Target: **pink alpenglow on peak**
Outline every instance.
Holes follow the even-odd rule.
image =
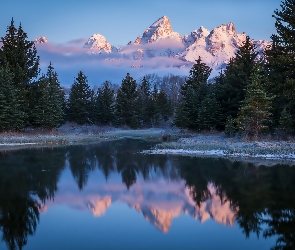
[[[43,44],[48,43],[48,41],[46,37],[44,36],[40,36],[34,40],[34,43],[37,44]]]
[[[193,63],[201,56],[202,61],[213,69],[212,75],[217,74],[220,70],[225,68],[230,59],[235,56],[236,52],[246,39],[247,33],[238,33],[235,26],[232,22],[218,26],[211,31],[202,26],[189,34],[182,37],[179,33],[173,31],[169,18],[167,16],[163,16],[153,23],[143,32],[142,36],[138,36],[135,40],[130,41],[126,46],[122,46],[118,49],[109,43],[103,35],[99,34],[92,35],[87,41],[82,48],[80,43],[69,43],[64,45],[49,43],[46,46],[42,45],[48,42],[46,38],[42,36],[35,40],[36,45],[41,44],[40,48],[47,58],[47,61],[52,61],[56,64],[51,58],[58,58],[58,63],[81,65],[81,57],[84,53],[97,56],[91,57],[84,57],[85,63],[93,67],[94,64],[110,67],[116,66],[132,68],[140,68],[147,71],[156,69],[161,70],[175,71],[174,69],[180,70],[183,74],[187,74]],[[269,48],[271,44],[265,40],[252,40],[258,54],[258,59],[263,58],[265,49]]]
[[[182,39],[179,33],[175,32],[173,32],[170,22],[169,18],[167,16],[163,16],[155,22],[148,28],[145,30],[142,36],[141,41],[142,44],[147,43],[151,43],[156,41],[160,39],[167,38],[175,38],[179,40],[183,40]]]
[[[109,54],[115,52],[117,52],[117,48],[116,48],[109,43],[103,35],[99,34],[93,34],[84,45],[83,47],[89,49],[87,53],[94,54],[98,54],[105,53]]]

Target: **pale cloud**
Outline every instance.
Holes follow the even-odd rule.
[[[86,44],[84,43],[88,40],[85,38],[77,38],[79,39],[74,39],[67,42],[67,44],[73,44],[80,45],[83,44],[81,45]]]
[[[175,53],[179,50],[181,50],[183,45],[172,39],[164,39],[153,44],[135,45],[122,47],[118,53],[109,54],[103,53],[98,55],[94,54],[87,54],[88,49],[84,48],[79,43],[81,39],[76,39],[63,44],[58,44],[50,43],[36,45],[37,50],[40,57],[40,61],[42,72],[44,72],[51,61],[59,76],[59,79],[62,85],[68,87],[72,84],[80,69],[87,76],[90,86],[100,86],[106,79],[117,84],[121,84],[122,79],[125,77],[127,72],[131,74],[133,78],[138,79],[146,74],[155,73],[161,75],[172,73],[182,75],[187,75],[192,64],[175,57],[172,52],[170,57],[167,56],[167,46]],[[143,49],[144,53],[142,60],[135,60],[134,57],[137,48]]]

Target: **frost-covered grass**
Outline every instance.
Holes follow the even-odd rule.
[[[243,141],[239,138],[226,138],[223,133],[203,134],[198,134],[186,131],[184,132],[176,129],[162,128],[139,129],[135,130],[124,128],[103,127],[93,126],[76,126],[68,124],[53,132],[39,131],[34,130],[21,133],[4,133],[0,134],[0,150],[5,150],[10,148],[23,147],[50,146],[96,143],[107,140],[117,140],[123,138],[127,138],[142,139],[150,141],[158,141],[159,143],[156,147],[142,153],[157,154],[175,154],[197,156],[207,156],[227,157],[250,158],[273,159],[288,159],[295,161],[295,141],[281,141],[269,140],[253,142]],[[163,142],[161,144],[163,134],[167,134],[171,135],[170,139],[175,141]]]
[[[76,126],[66,125],[54,131],[44,131],[34,130],[26,131],[22,133],[4,133],[0,134],[0,150],[18,146],[18,147],[41,146],[47,146],[70,145],[77,144],[96,143],[107,140],[115,140],[128,137],[129,138],[141,139],[153,141],[160,141],[165,130],[157,128],[136,130],[129,129],[115,128],[109,127],[87,126]]]
[[[227,138],[221,134],[210,135],[196,134],[189,138],[181,138],[175,142],[169,142],[158,144],[154,149],[142,152],[144,153],[155,154],[175,154],[195,156],[211,156],[226,157],[249,158],[278,159],[284,159],[295,160],[295,142],[277,141],[270,141],[248,142],[243,141],[239,138]]]

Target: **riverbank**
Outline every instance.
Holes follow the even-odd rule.
[[[226,157],[244,159],[256,158],[259,159],[283,161],[295,161],[295,141],[293,137],[287,141],[277,140],[243,141],[241,137],[228,138],[222,133],[195,133],[175,128],[157,128],[141,129],[135,130],[124,128],[89,126],[76,126],[67,124],[50,133],[48,132],[32,130],[14,134],[4,133],[0,134],[0,151],[19,148],[52,146],[73,145],[94,143],[98,143],[102,141],[117,140],[123,138],[132,138],[158,142],[155,148],[141,152],[145,154],[171,154],[195,156]],[[164,143],[163,138],[169,140]]]
[[[149,154],[173,154],[178,155],[222,157],[244,159],[260,159],[282,161],[291,161],[295,163],[295,142],[293,139],[286,141],[271,140],[251,141],[245,141],[239,137],[229,138],[224,135],[224,133],[204,134],[190,133],[186,138],[182,137],[176,141],[170,142],[163,142],[152,149],[142,152]]]
[[[141,139],[149,141],[156,141],[161,142],[162,136],[165,132],[165,129],[155,128],[135,130],[109,127],[87,126],[77,126],[65,125],[55,130],[50,132],[34,130],[25,131],[21,133],[4,133],[0,134],[0,151],[5,150],[18,148],[50,146],[77,145],[82,144],[97,143],[108,140],[115,140],[123,138],[127,138]]]

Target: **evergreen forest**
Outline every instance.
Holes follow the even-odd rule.
[[[169,75],[162,78],[154,75],[147,75],[136,81],[129,73],[123,78],[120,87],[106,80],[98,89],[91,89],[86,75],[82,71],[78,72],[68,94],[64,90],[52,63],[49,63],[46,74],[41,74],[39,57],[34,42],[29,40],[27,34],[21,25],[17,27],[12,19],[5,35],[1,37],[0,60],[0,132],[13,131],[22,131],[27,128],[38,128],[51,130],[60,126],[67,122],[71,122],[81,125],[93,125],[124,126],[132,128],[145,128],[166,125],[170,125],[197,131],[209,131],[213,130],[224,131],[229,136],[233,136],[238,133],[249,139],[256,139],[266,133],[294,134],[295,130],[295,11],[295,0],[284,0],[281,4],[281,8],[274,11],[276,34],[271,35],[271,46],[264,51],[263,58],[259,55],[250,37],[246,37],[245,41],[218,76],[210,78],[212,69],[202,61],[200,56],[191,67],[188,77]],[[160,78],[155,84],[154,77]]]

